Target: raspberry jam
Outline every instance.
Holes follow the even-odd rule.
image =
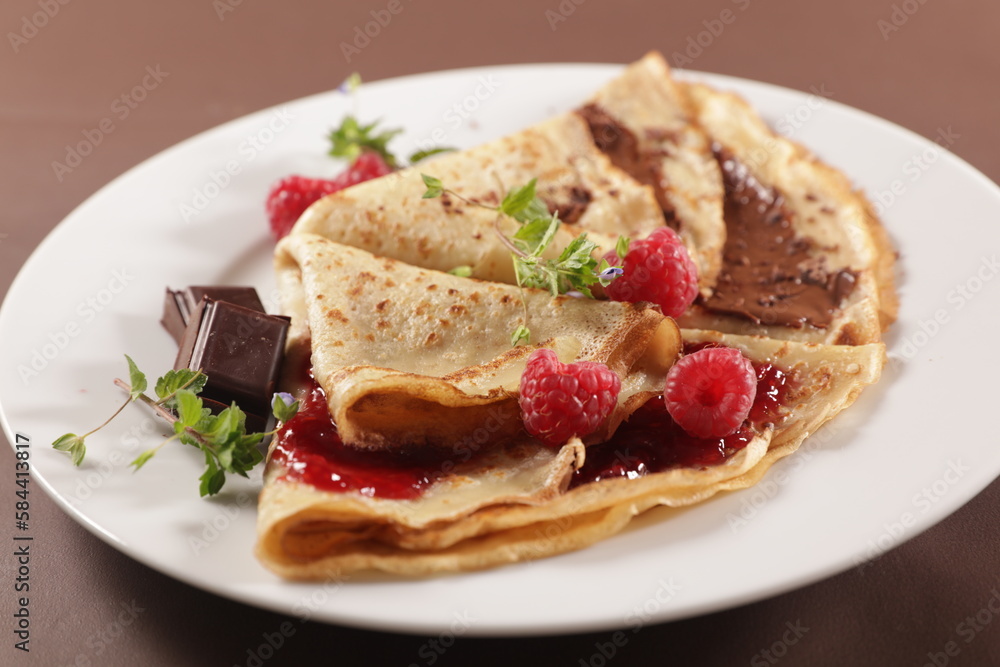
[[[303,381],[307,387],[297,415],[279,430],[271,456],[273,461],[287,469],[283,479],[310,485],[318,489],[334,492],[357,492],[365,496],[392,499],[416,499],[453,466],[441,458],[446,454],[417,457],[402,455],[398,452],[382,452],[358,449],[342,443],[328,409],[325,394],[309,373],[303,372]],[[770,364],[753,364],[758,380],[755,400],[747,420],[736,432],[723,438],[707,439],[691,437],[675,423],[667,412],[662,395],[651,399],[622,424],[609,441],[587,448],[585,465],[574,473],[571,487],[614,477],[633,478],[678,467],[705,467],[720,464],[746,446],[760,429],[780,419],[779,411],[793,382],[785,372]],[[716,344],[685,345],[685,354]]]
[[[662,395],[648,401],[620,426],[610,440],[587,448],[585,465],[575,472],[570,488],[599,480],[618,477],[633,478],[674,468],[687,467],[701,468],[720,464],[745,447],[762,427],[777,420],[790,380],[786,373],[771,364],[753,364],[757,377],[756,396],[748,418],[736,432],[723,438],[699,438],[686,434],[668,414]],[[687,354],[708,345],[697,345],[684,348]]]
[[[340,439],[328,409],[325,394],[310,375],[311,386],[302,400],[298,414],[280,429],[271,459],[286,468],[285,480],[308,484],[319,489],[335,492],[356,491],[366,496],[394,499],[411,499],[419,497],[423,491],[441,476],[442,467],[439,462],[423,460],[401,460],[397,451],[389,454],[357,449],[344,444]]]

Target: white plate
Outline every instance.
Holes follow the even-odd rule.
[[[323,586],[285,583],[264,570],[252,556],[258,480],[227,483],[227,493],[212,501],[198,498],[199,455],[189,447],[169,446],[138,474],[126,466],[138,451],[158,441],[162,426],[140,406],[131,406],[113,425],[90,439],[87,461],[79,470],[47,444],[65,431],[81,432],[98,424],[123,398],[111,379],[125,374],[124,352],[154,377],[171,366],[176,347],[158,323],[164,288],[192,284],[251,283],[275,309],[263,199],[270,183],[287,174],[333,175],[343,166],[325,156],[325,132],[353,107],[340,92],[317,95],[242,118],[188,140],[129,171],[81,205],[44,241],[22,269],[0,312],[0,400],[7,437],[13,442],[17,431],[30,437],[34,478],[75,519],[116,548],[163,573],[226,597],[316,620],[389,630],[437,633],[448,629],[481,635],[552,633],[645,625],[733,606],[808,584],[882,553],[942,519],[980,491],[1000,472],[1000,454],[993,425],[1000,358],[984,344],[1000,327],[996,255],[1000,246],[1000,192],[989,180],[943,149],[892,124],[816,96],[732,78],[687,74],[746,95],[765,117],[847,173],[884,206],[884,219],[900,251],[902,311],[889,339],[892,362],[882,382],[755,487],[682,511],[653,510],[620,535],[578,553],[478,573],[405,581],[379,576]],[[539,65],[449,71],[365,84],[357,101],[359,116],[406,129],[396,144],[403,155],[422,143],[471,146],[577,105],[621,67],[606,65]]]

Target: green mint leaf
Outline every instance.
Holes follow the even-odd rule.
[[[56,450],[70,452],[72,463],[76,466],[80,466],[85,457],[86,449],[84,442],[84,438],[72,433],[67,433],[55,440],[52,445]]]
[[[524,287],[535,288],[543,288],[546,282],[543,271],[539,265],[539,258],[514,256],[514,264],[518,284]]]
[[[473,271],[471,266],[465,265],[460,265],[462,266],[457,266],[449,270],[448,273],[459,277],[471,277]]]
[[[438,178],[425,174],[421,173],[421,177],[427,189],[421,197],[425,199],[440,197],[444,191],[442,181]]]
[[[245,414],[234,402],[231,406],[224,409],[212,419],[208,427],[201,432],[205,439],[219,447],[223,447],[236,438],[245,433]]]
[[[177,404],[178,424],[183,428],[196,428],[202,420],[203,416],[203,404],[201,399],[191,391],[186,389],[176,391],[175,397]]]
[[[416,163],[431,156],[446,152],[450,152],[458,149],[451,147],[434,147],[434,148],[419,150],[409,156],[408,161],[412,164]]]
[[[133,401],[137,399],[139,395],[145,392],[147,385],[147,381],[145,376],[138,368],[133,360],[128,355],[124,355],[128,362],[131,388],[130,393],[130,400]]]
[[[585,234],[580,234],[571,241],[562,252],[558,259],[558,264],[561,268],[574,269],[585,268],[594,268],[597,264],[597,260],[593,258],[592,253],[597,247],[595,243],[587,238]]]
[[[522,342],[526,344],[530,343],[530,330],[524,325],[520,325],[511,333],[511,346],[515,347]]]
[[[290,420],[297,414],[300,404],[292,395],[286,392],[274,393],[272,401],[272,411],[276,419],[282,423],[286,423]]]
[[[620,261],[623,261],[628,252],[630,241],[629,237],[619,236],[616,245],[615,252]]]
[[[523,186],[512,190],[507,193],[497,209],[500,212],[521,222],[526,222],[534,218],[543,217],[533,214],[538,210],[535,192],[537,179],[533,179]],[[547,207],[544,208],[544,216],[548,215]]]
[[[517,219],[522,222],[525,222],[537,219],[547,219],[554,216],[549,211],[547,206],[544,201],[536,197],[528,205]]]
[[[233,472],[233,445],[236,443],[228,442],[225,445],[219,448],[216,453],[219,465],[224,471]]]
[[[240,436],[234,441],[232,450],[231,471],[244,477],[248,477],[247,472],[251,470],[259,463],[263,460],[264,456],[257,446],[262,441],[266,434],[262,433],[253,433]]]
[[[223,487],[225,480],[225,471],[219,468],[214,458],[211,453],[206,451],[205,454],[206,464],[206,468],[204,472],[200,477],[200,495],[203,497],[217,494]]]
[[[137,471],[156,454],[159,448],[158,447],[154,447],[143,452],[134,460],[129,464]]]
[[[161,404],[168,409],[172,410],[176,409],[176,399],[174,394],[181,389],[186,389],[192,393],[197,394],[202,391],[208,379],[206,375],[200,371],[186,369],[170,370],[158,379],[155,388],[155,392]]]
[[[396,158],[387,148],[388,142],[403,130],[398,129],[386,130],[375,134],[378,121],[365,125],[361,125],[354,116],[347,114],[339,127],[331,131],[328,138],[331,142],[330,155],[354,161],[366,150],[379,153],[389,167],[394,168],[398,166]]]
[[[556,217],[537,218],[522,225],[514,234],[513,238],[524,242],[522,249],[528,254],[534,257],[539,257],[551,242],[561,225]]]

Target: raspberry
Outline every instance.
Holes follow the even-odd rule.
[[[624,273],[605,287],[605,292],[611,300],[631,302],[648,301],[659,305],[664,314],[671,317],[679,317],[694,300],[698,293],[697,270],[679,236],[670,228],[664,227],[656,230],[644,239],[631,242],[623,263],[614,251],[608,253],[605,257],[609,264],[623,266]]]
[[[573,436],[585,436],[595,431],[611,412],[616,404],[621,385],[619,377],[605,365],[597,362],[581,361],[569,364],[562,364],[553,350],[542,348],[532,353],[521,377],[519,402],[526,430],[547,445],[559,447]]]
[[[310,204],[327,195],[368,180],[388,174],[392,171],[378,153],[364,152],[352,163],[348,169],[332,180],[311,178],[297,175],[288,176],[274,185],[267,197],[266,208],[273,237],[277,240],[287,235],[297,220]]]
[[[701,438],[718,438],[730,435],[743,424],[753,405],[757,389],[757,375],[751,363],[737,348],[713,347],[685,355],[672,366],[667,375],[664,396],[667,410],[676,423],[690,435]]]

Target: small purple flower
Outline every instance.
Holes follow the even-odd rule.
[[[290,393],[284,392],[279,392],[274,394],[272,401],[272,411],[276,419],[281,422],[286,422],[293,418],[297,413],[299,408],[299,404]]]
[[[281,397],[280,398],[284,404],[289,405],[293,403],[295,399],[290,393],[286,392],[275,392],[275,398]]]
[[[598,276],[601,279],[606,280],[610,280],[616,277],[623,275],[624,271],[622,267],[616,267],[612,266],[607,268],[599,273]]]

